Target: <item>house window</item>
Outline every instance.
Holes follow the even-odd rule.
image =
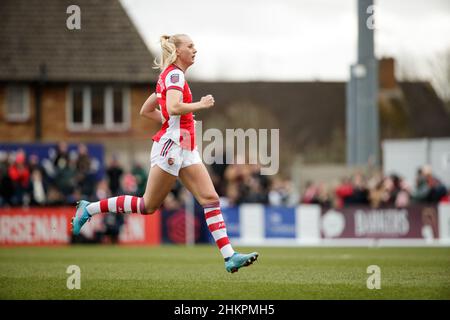
[[[123,123],[125,116],[124,118],[123,98],[123,94],[122,90],[117,89],[113,89],[113,123],[118,124]]]
[[[30,114],[29,89],[25,86],[19,86],[13,85],[6,88],[5,118],[9,121],[16,121],[21,122],[29,120]]]
[[[69,130],[76,131],[122,131],[129,128],[129,92],[128,88],[107,86],[106,87],[96,86],[84,87],[73,87],[69,89],[67,108],[68,106],[68,126]]]
[[[72,95],[72,108],[71,112],[73,123],[78,125],[82,125],[83,123],[83,90],[79,88],[77,88],[73,90]]]
[[[91,88],[91,117],[92,125],[102,127],[100,126],[104,126],[106,121],[105,116],[105,109],[107,108],[105,105],[105,98],[104,100],[105,93],[103,88],[99,88],[93,87],[95,88]]]

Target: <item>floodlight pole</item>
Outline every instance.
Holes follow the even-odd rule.
[[[350,67],[350,79],[347,84],[346,121],[347,151],[347,165],[365,165],[370,164],[375,165],[379,165],[379,143],[378,85],[378,63],[375,57],[374,48],[374,0],[357,0],[358,8],[358,62]]]

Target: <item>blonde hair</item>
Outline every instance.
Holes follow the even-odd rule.
[[[155,64],[155,69],[160,69],[161,71],[168,67],[168,66],[176,61],[177,57],[176,52],[176,48],[180,45],[182,37],[188,37],[184,34],[176,34],[171,36],[167,35],[162,35],[160,38],[161,50],[162,48],[161,60],[159,61],[155,58],[154,62]]]

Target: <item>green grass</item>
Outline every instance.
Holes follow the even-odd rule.
[[[255,264],[232,275],[225,271],[223,261],[216,248],[211,246],[184,247],[180,246],[141,247],[73,246],[69,247],[34,247],[0,248],[0,299],[450,299],[450,248],[257,248],[261,256]],[[81,290],[68,290],[66,286],[66,268],[73,264],[81,267]],[[381,269],[381,290],[369,290],[366,286],[368,275],[365,271],[369,265],[378,265]],[[240,248],[245,252],[249,248]]]

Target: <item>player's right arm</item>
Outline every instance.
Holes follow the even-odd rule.
[[[208,95],[201,98],[200,101],[192,103],[182,103],[182,91],[174,89],[169,89],[166,94],[166,105],[169,115],[182,115],[204,109],[212,107],[214,104],[214,99],[212,95]]]
[[[156,93],[153,93],[144,103],[140,111],[140,115],[144,117],[155,121],[161,123],[162,119],[160,110],[157,109],[158,103]]]

